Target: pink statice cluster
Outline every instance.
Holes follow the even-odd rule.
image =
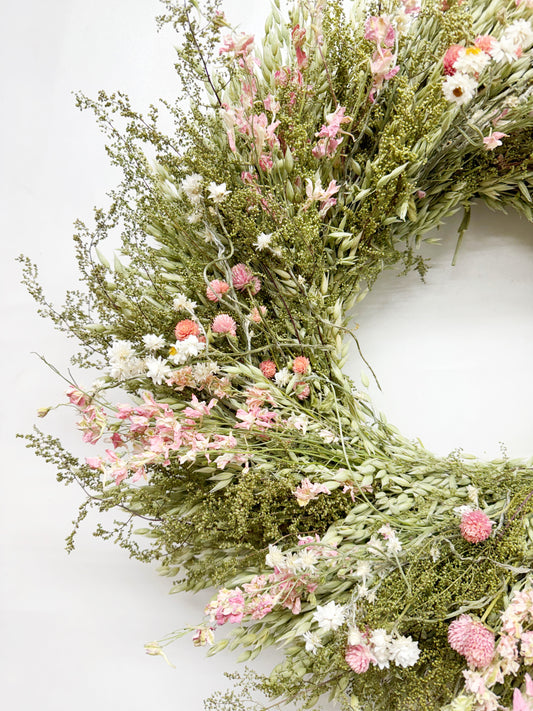
[[[391,19],[388,15],[371,16],[366,20],[364,38],[375,43],[376,49],[373,55],[370,63],[370,67],[373,78],[373,85],[370,94],[370,99],[373,101],[377,92],[381,89],[385,81],[392,79],[399,71],[400,67],[396,64],[397,54],[391,49],[394,47],[396,39],[396,32],[393,26]]]

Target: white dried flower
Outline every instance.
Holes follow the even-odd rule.
[[[418,661],[420,655],[420,651],[418,647],[418,643],[410,637],[401,636],[390,643],[390,658],[396,665],[404,668],[412,666]]]
[[[165,346],[165,340],[162,336],[153,334],[147,334],[143,336],[143,342],[146,349],[150,351],[155,351],[160,349]]]
[[[533,29],[530,22],[524,19],[520,19],[512,22],[506,29],[504,33],[505,39],[510,39],[515,44],[520,46],[529,45],[533,40]]]
[[[205,348],[206,344],[202,342],[200,342],[197,336],[192,335],[181,341],[176,341],[170,352],[170,359],[177,365],[183,364],[188,360],[199,355],[201,351]]]
[[[371,635],[370,640],[373,646],[373,653],[376,658],[376,665],[381,669],[388,668],[391,658],[391,645],[394,639],[385,629],[379,628],[374,630]]]
[[[195,173],[188,176],[183,180],[181,186],[183,191],[186,195],[190,202],[194,205],[200,204],[202,197],[203,176]]]
[[[338,441],[339,439],[334,433],[327,429],[321,429],[318,433],[322,440],[326,443],[334,443]]]
[[[166,362],[160,357],[157,358],[151,357],[146,359],[145,363],[147,370],[146,375],[151,378],[155,385],[159,385],[170,376],[172,371]]]
[[[454,65],[455,72],[479,75],[491,60],[489,55],[476,47],[468,47],[460,50]]]
[[[302,637],[305,641],[305,649],[307,652],[311,652],[315,655],[318,648],[323,647],[318,634],[309,631],[304,633],[303,633]]]
[[[334,601],[330,601],[327,605],[323,606],[317,605],[315,612],[313,614],[313,618],[318,624],[319,628],[325,631],[333,631],[339,628],[344,622],[345,616],[344,607],[335,603]]]
[[[269,246],[272,240],[272,233],[262,233],[257,236],[256,240],[255,245],[259,250],[263,250]]]
[[[282,551],[275,545],[269,544],[269,552],[266,556],[265,561],[267,566],[280,569],[286,566],[286,558]]]
[[[286,367],[281,369],[275,374],[274,379],[277,385],[282,387],[287,385],[291,379],[292,375]]]
[[[218,184],[211,182],[208,187],[209,192],[209,196],[215,204],[221,204],[230,193],[231,195],[231,191],[226,189],[226,183]]]
[[[184,293],[178,293],[173,300],[173,306],[174,310],[179,311],[185,310],[190,312],[194,311],[197,306],[196,302],[188,299]]]
[[[475,96],[478,85],[476,79],[466,74],[457,71],[453,76],[447,76],[442,86],[443,94],[447,100],[460,106],[470,101]]]

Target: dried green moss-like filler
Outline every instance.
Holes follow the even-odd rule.
[[[473,3],[471,10],[455,2],[389,2],[380,9],[356,3],[347,19],[339,2],[296,2],[285,14],[276,0],[266,24],[266,39],[255,50],[250,36],[231,33],[216,1],[182,3],[165,2],[165,17],[182,35],[177,70],[191,109],[167,105],[178,129],[174,137],[160,131],[157,107],[141,117],[122,94],[77,97],[80,108],[92,110],[107,136],[109,156],[125,173],[108,210],[96,210],[93,229],[79,222],[75,242],[82,286],[58,309],[45,299],[32,261],[22,257],[26,284],[43,314],[80,343],[73,365],[98,368],[103,377],[89,386],[69,383],[68,404],[78,409],[83,441],[95,444],[96,455],[80,462],[55,437],[37,432],[26,437],[30,446],[58,468],[58,480],[80,483],[87,495],[67,547],[90,506],[127,511],[129,520],[96,534],[116,541],[141,561],[156,560],[177,589],[221,588],[193,633],[194,644],[212,644],[210,652],[243,646],[242,661],[255,658],[266,645],[282,645],[286,659],[266,678],[248,672],[236,679],[238,689],[206,701],[209,710],[257,708],[251,694],[314,706],[325,693],[344,709],[474,711],[483,702],[509,704],[531,662],[526,647],[532,621],[525,615],[514,638],[507,630],[516,594],[528,595],[533,536],[530,464],[506,459],[487,463],[434,455],[407,439],[375,412],[364,390],[342,372],[353,332],[349,314],[385,268],[397,265],[424,273],[427,267],[415,249],[445,217],[464,208],[459,244],[475,198],[496,209],[511,206],[532,220],[533,142],[530,3]],[[497,644],[494,658],[486,669],[467,669],[465,658],[448,644],[448,624],[464,613],[492,628]],[[121,249],[111,257],[104,239],[119,232]],[[459,524],[470,510],[477,511],[471,533]],[[150,654],[162,654],[163,641],[146,646]],[[116,385],[128,394],[128,404],[115,399]],[[223,624],[237,625],[220,639]]]

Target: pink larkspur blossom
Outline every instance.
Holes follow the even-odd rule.
[[[310,501],[316,498],[321,494],[331,494],[328,488],[325,484],[312,483],[309,478],[305,478],[300,483],[298,487],[293,492],[298,504],[302,507],[306,506]]]
[[[220,314],[214,318],[211,327],[213,333],[223,334],[227,334],[236,337],[236,324],[233,318],[227,314]]]
[[[246,56],[251,51],[254,40],[254,36],[243,33],[235,35],[228,34],[223,37],[224,44],[219,51],[220,54],[233,52],[236,56]]]
[[[476,510],[465,512],[461,518],[460,531],[462,536],[467,542],[476,544],[485,540],[490,536],[492,529],[492,523],[487,515],[482,511],[476,508]]]
[[[90,404],[91,398],[85,393],[75,387],[71,387],[66,393],[71,403],[81,408],[85,407]]]
[[[210,282],[206,290],[207,298],[211,301],[216,302],[220,299],[218,298],[229,291],[229,284],[222,280],[215,279]]]
[[[394,45],[395,37],[395,31],[390,19],[387,15],[380,16],[373,16],[367,19],[365,23],[365,31],[364,38],[373,41],[378,45],[383,45],[386,47],[391,47]]]
[[[376,660],[369,647],[365,645],[360,644],[358,645],[347,645],[345,652],[345,659],[351,669],[356,673],[360,674],[367,671],[372,661],[373,664]]]
[[[501,139],[509,135],[499,131],[491,131],[489,135],[483,138],[483,142],[487,151],[493,150],[497,147],[502,145]]]
[[[295,48],[297,63],[299,69],[303,69],[307,66],[308,62],[307,56],[303,50],[303,47],[305,43],[306,35],[306,30],[297,25],[293,29],[291,35],[293,44]]]

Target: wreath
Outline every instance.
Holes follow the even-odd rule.
[[[242,647],[241,661],[252,660],[271,644],[283,649],[284,659],[268,676],[245,670],[233,690],[213,695],[206,709],[267,709],[293,702],[310,709],[327,697],[342,709],[396,711],[533,709],[533,497],[531,466],[505,457],[487,464],[455,454],[440,458],[406,437],[374,410],[365,388],[342,372],[352,340],[360,347],[349,312],[389,266],[425,273],[428,266],[417,249],[445,217],[463,209],[457,248],[468,225],[472,201],[478,198],[494,209],[514,208],[533,221],[533,36],[531,0],[462,3],[457,0],[356,2],[347,15],[340,0],[299,0],[285,9],[275,0],[262,43],[230,27],[216,0],[164,0],[165,12],[158,22],[172,24],[181,36],[177,63],[182,99],[138,114],[123,93],[76,97],[80,108],[92,110],[108,138],[107,153],[124,172],[109,209],[96,211],[94,230],[79,222],[75,243],[83,290],[68,293],[64,308],[56,309],[43,294],[34,264],[23,256],[25,280],[43,315],[78,341],[77,367],[98,369],[101,377],[86,387],[70,378],[66,404],[79,411],[78,429],[94,455],[78,461],[53,437],[38,430],[26,437],[28,446],[57,465],[60,480],[80,483],[87,495],[74,530],[90,508],[127,510],[133,522],[97,533],[114,539],[142,562],[156,560],[176,591],[217,588],[202,621],[145,646],[148,654],[166,657],[164,646],[183,633],[214,652]],[[172,137],[160,130],[159,113],[169,111],[178,128]],[[111,260],[102,243],[117,232],[123,241]]]

